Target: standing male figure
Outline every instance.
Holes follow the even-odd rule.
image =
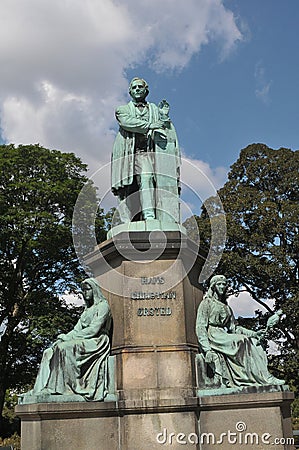
[[[155,185],[154,174],[154,165],[152,149],[149,140],[149,131],[159,129],[163,127],[163,123],[159,118],[159,112],[158,108],[155,104],[146,102],[146,98],[149,92],[148,86],[145,80],[136,77],[130,82],[129,92],[132,99],[127,105],[120,106],[116,110],[116,118],[119,124],[119,131],[116,137],[112,154],[112,191],[118,198],[120,202],[118,209],[122,222],[126,223],[134,220],[144,220],[155,219],[155,206],[154,189]]]

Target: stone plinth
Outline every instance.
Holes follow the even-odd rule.
[[[22,421],[22,450],[59,450],[63,448],[75,450],[150,450],[167,448],[178,450],[182,448],[206,450],[217,445],[223,450],[238,449],[291,449],[295,447],[291,444],[292,434],[289,417],[290,405],[294,395],[289,392],[260,393],[256,392],[233,395],[209,396],[198,398],[190,397],[185,399],[151,400],[121,400],[117,402],[58,403],[19,405],[16,410]]]
[[[202,450],[210,449],[214,443],[224,450],[250,448],[256,450],[273,449],[294,449],[292,438],[292,430],[290,416],[290,404],[295,396],[290,391],[282,392],[261,392],[267,390],[266,386],[261,388],[251,389],[257,391],[254,393],[250,393],[250,389],[246,392],[237,394],[204,396],[199,398],[200,421],[199,422],[199,433],[201,434],[202,444],[199,448]]]
[[[159,220],[153,219],[146,221],[136,221],[118,225],[111,228],[107,234],[107,239],[114,237],[119,234],[125,232],[146,232],[157,231],[157,230],[165,232],[174,231],[178,231],[186,235],[186,229],[181,225],[175,222],[163,222]]]
[[[194,359],[198,349],[195,327],[196,310],[202,297],[202,292],[197,280],[206,256],[200,253],[196,245],[185,236],[178,232],[154,232],[123,233],[100,245],[86,260],[87,265],[91,268],[109,301],[113,318],[112,354],[116,355],[116,388],[120,399],[148,400],[176,398],[186,398],[195,395],[195,382]]]
[[[115,401],[96,402],[46,403],[20,405],[15,409],[22,421],[22,450],[59,450],[63,448],[75,450],[149,450],[165,448],[176,449],[206,449],[213,445],[220,445],[223,450],[234,448],[274,449],[293,448],[279,444],[273,445],[274,439],[291,438],[290,415],[291,393],[279,390],[256,389],[219,396],[216,391],[201,393],[197,386],[195,361],[198,349],[195,327],[197,307],[202,298],[198,277],[205,261],[205,254],[182,233],[174,232],[147,232],[121,233],[100,245],[86,260],[103,289],[111,308],[113,319],[112,354],[116,362],[115,377]],[[258,434],[258,439],[251,446],[244,442],[246,432]],[[231,443],[235,436],[228,433],[236,433],[238,443]],[[246,438],[257,439],[255,434]],[[246,429],[242,430],[242,423]]]

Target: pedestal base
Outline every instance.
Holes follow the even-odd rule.
[[[201,397],[199,401],[200,417],[199,430],[202,442],[199,448],[202,450],[207,450],[213,445],[219,445],[222,450],[249,448],[256,450],[261,449],[294,449],[290,413],[290,404],[294,397],[292,392],[285,392],[255,393],[248,393],[216,396],[207,396]]]
[[[122,224],[115,226],[108,231],[107,235],[107,239],[111,239],[121,233],[126,232],[148,232],[155,231],[159,230],[165,232],[174,231],[183,233],[187,235],[186,229],[182,225],[175,222],[163,222],[159,220],[155,219],[150,219],[152,220],[142,221],[130,222]]]
[[[265,448],[274,450],[293,449],[290,415],[290,404],[294,395],[290,392],[273,392],[269,393],[240,394],[204,397],[173,398],[158,400],[126,400],[108,403],[34,404],[17,406],[17,414],[22,418],[22,450],[61,450],[62,448],[76,450],[150,450],[166,448],[176,449],[196,449],[205,450],[217,445],[223,450],[249,448],[256,450]]]
[[[208,395],[197,390],[195,358],[198,353],[198,344],[195,332],[196,310],[203,296],[198,280],[201,270],[205,263],[205,253],[184,235],[177,231],[153,232],[147,231],[121,233],[101,244],[86,260],[86,264],[91,268],[110,304],[114,324],[111,350],[116,360],[115,379],[115,392],[118,400],[114,402],[87,402],[23,404],[17,406],[16,412],[22,421],[22,450],[114,450],[197,449],[205,450],[214,445],[221,445],[222,450],[248,448],[281,450],[293,447],[286,445],[286,439],[291,439],[290,404],[294,394],[287,392],[241,392],[222,395],[216,390]]]

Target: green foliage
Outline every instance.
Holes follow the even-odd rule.
[[[297,430],[299,429],[299,397],[297,397],[292,404],[292,416],[293,428]]]
[[[5,417],[9,422],[13,422],[15,418],[14,409],[14,408],[17,403],[18,399],[17,400],[17,395],[15,392],[7,390],[5,396],[5,402],[3,410],[3,417]]]
[[[14,450],[21,450],[21,441],[20,436],[16,433],[14,433],[11,437],[2,439],[0,436],[0,446],[4,446],[2,447],[8,446],[12,446]]]
[[[89,184],[89,201],[98,204],[95,188],[83,173],[88,169],[75,154],[46,149],[38,145],[31,145],[15,147],[11,145],[1,145],[0,151],[0,335],[2,334],[0,342],[0,412],[2,411],[6,389],[18,388],[33,382],[42,352],[55,338],[58,333],[67,331],[74,325],[80,312],[76,307],[66,304],[62,296],[65,292],[75,292],[85,275],[74,250],[72,234],[72,217],[77,198],[84,185]],[[96,233],[99,239],[105,239],[103,211],[97,211]]]
[[[285,315],[276,328],[271,333],[271,337],[278,345],[280,353],[272,357],[271,362],[272,368],[277,376],[285,378],[294,390],[299,389],[298,364],[299,292],[298,288],[299,272],[299,246],[298,227],[299,205],[299,151],[293,151],[284,148],[273,150],[262,144],[252,144],[241,151],[239,158],[231,168],[227,183],[218,192],[224,207],[227,225],[227,239],[224,253],[217,269],[217,273],[224,273],[232,282],[233,291],[247,290],[255,301],[267,308],[266,318],[258,317],[261,325],[272,311],[267,300],[275,300],[275,310],[282,309]],[[219,208],[211,208],[211,204],[215,203],[217,199],[209,198],[203,207],[202,216],[197,218],[201,241],[205,246],[209,247],[211,238],[211,222],[219,217]]]
[[[109,210],[109,211],[105,213],[103,209],[101,207],[98,211],[96,216],[95,225],[95,235],[97,243],[103,242],[106,238],[107,232],[112,226],[112,220],[113,222],[113,226],[115,226],[115,220],[113,220],[115,215],[116,215],[114,207]]]
[[[1,425],[1,434],[2,438],[7,438],[15,434],[15,433],[20,434],[20,423],[19,419],[15,415],[14,408],[18,401],[16,391],[7,390],[5,396],[5,400],[2,415],[3,415]]]

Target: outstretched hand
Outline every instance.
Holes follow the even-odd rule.
[[[264,329],[262,330],[260,330],[256,331],[254,337],[259,341],[263,340],[264,339],[266,334],[266,330]]]

